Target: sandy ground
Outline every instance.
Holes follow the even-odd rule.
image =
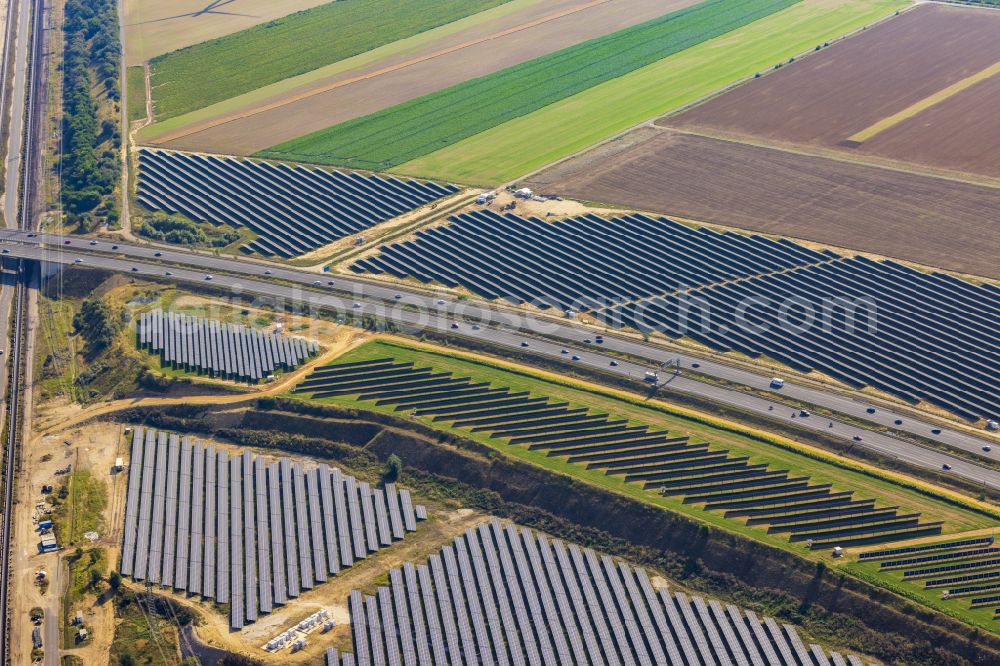
[[[167,3],[160,0],[125,0],[125,58],[128,65],[140,64],[157,55],[228,34],[298,11],[326,3],[331,0],[173,0]]]
[[[1000,209],[1000,189],[827,158],[651,128],[645,128],[547,170],[532,178],[534,188],[580,199],[629,206],[700,221],[804,239],[974,275],[1000,278],[1000,269],[995,260],[995,211]]]
[[[836,151],[844,157],[869,156],[1000,179],[1000,117],[992,111],[1000,98],[1000,75],[993,75],[923,110],[857,145],[854,135],[985,70],[1000,62],[1000,11],[928,3],[781,70],[749,82],[677,116],[657,123],[699,133],[752,137],[757,142],[804,149],[817,148]]]
[[[349,70],[270,99],[260,100],[249,106],[155,139],[156,145],[223,153],[248,154],[356,117],[363,116],[425,94],[509,67],[557,50],[646,21],[683,6],[694,4],[694,0],[546,0],[487,24],[481,24],[426,44],[418,52],[377,60],[361,68]]]

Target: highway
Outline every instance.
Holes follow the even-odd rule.
[[[670,352],[654,345],[605,334],[602,345],[584,343],[596,334],[580,325],[517,312],[474,301],[461,301],[397,288],[341,275],[320,274],[241,259],[129,244],[9,230],[0,232],[0,250],[7,256],[74,265],[78,264],[136,275],[150,275],[182,282],[209,283],[215,288],[236,294],[265,296],[290,304],[368,315],[396,322],[414,332],[432,330],[447,334],[479,338],[496,346],[530,351],[566,362],[590,366],[639,379],[648,369],[670,360],[683,369],[697,366],[698,372],[766,391],[770,378],[728,365]],[[930,447],[925,447],[848,422],[813,416],[804,418],[786,404],[744,391],[681,376],[667,376],[660,391],[689,393],[852,442],[856,445],[925,469],[938,470],[950,464],[950,473],[991,489],[1000,490],[1000,472]],[[920,435],[979,456],[991,455],[982,450],[991,441],[948,428],[934,434],[934,425],[880,406],[872,415],[867,404],[810,386],[786,382],[780,392],[792,400],[825,407],[836,413]],[[618,352],[649,361],[649,366],[617,360],[605,352]]]

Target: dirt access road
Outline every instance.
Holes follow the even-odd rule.
[[[198,121],[151,139],[150,143],[173,148],[232,154],[249,154],[353,118],[357,118],[476,77],[480,77],[590,39],[596,38],[694,4],[697,0],[543,0],[489,22],[481,23],[424,43],[419,47],[319,79],[307,74],[308,84],[264,98],[257,92],[246,96],[250,103]]]

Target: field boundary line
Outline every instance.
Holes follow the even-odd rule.
[[[160,145],[235,121],[247,118],[282,107],[359,82],[375,78],[487,42],[498,39],[610,2],[612,0],[588,0],[590,1],[509,28],[417,57],[367,73],[308,90],[293,96],[247,110],[223,116],[195,125],[162,135],[151,141],[151,145]]]
[[[847,142],[859,145],[912,118],[924,111],[948,100],[978,83],[988,80],[1000,72],[1000,60],[992,65],[972,75],[958,81],[931,95],[899,111],[848,137]]]
[[[724,94],[736,88],[771,74],[777,70],[772,67],[766,71],[746,76],[680,106],[648,118],[590,145],[542,166],[505,184],[514,184],[529,180],[552,168],[623,138],[629,134],[644,127],[651,127],[657,130],[674,129],[659,123]],[[900,9],[861,27],[825,41],[830,45],[822,48],[822,51],[878,25],[892,20],[919,5],[915,4]],[[813,47],[796,55],[792,56],[797,62],[817,53]],[[396,167],[389,172],[408,176]]]

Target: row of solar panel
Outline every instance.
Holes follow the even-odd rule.
[[[708,510],[724,510],[730,518],[745,518],[749,525],[766,525],[768,533],[785,533],[791,541],[811,542],[815,548],[896,540],[941,532],[941,522],[921,523],[919,513],[898,513],[898,507],[879,507],[870,499],[852,500],[852,492],[833,492],[830,484],[813,484],[808,477],[790,476],[790,470],[772,470],[767,463],[751,463],[748,456],[731,456],[727,450],[711,450],[708,443],[696,443],[620,419],[529,394],[433,370],[386,358],[317,368],[293,390],[319,398],[346,394],[449,423],[535,450],[617,476],[666,495],[683,497],[685,503],[703,504]]]
[[[859,560],[880,560],[903,555],[911,555],[931,551],[954,548],[980,546],[985,547],[994,544],[994,536],[990,536],[953,541],[941,542],[905,547],[864,552],[859,555]]]
[[[880,559],[880,570],[899,574],[903,581],[923,582],[925,589],[942,589],[942,598],[949,599],[1000,591],[1000,548],[993,547],[993,536],[936,543],[864,554],[863,559]],[[1000,604],[1000,596],[993,594],[970,598],[970,607],[980,607],[992,604]]]
[[[224,323],[156,309],[140,314],[136,331],[138,347],[160,354],[163,365],[244,381],[256,382],[266,378],[278,370],[292,370],[320,350],[317,342],[275,333],[261,332],[251,327]]]
[[[658,331],[672,337],[688,336],[715,349],[774,358],[803,371],[818,370],[857,387],[872,386],[914,403],[925,400],[968,419],[1000,418],[1000,388],[991,369],[1000,365],[1000,300],[985,289],[941,275],[927,275],[898,264],[855,257],[745,281],[728,283],[614,307],[596,315],[611,326],[627,326],[647,332]]]
[[[309,471],[283,457],[272,463],[247,451],[231,458],[226,450],[167,433],[138,427],[133,432],[120,570],[122,574],[231,605],[230,625],[236,630],[265,613],[323,582],[343,569],[416,530],[416,520],[426,518],[425,507],[413,505],[409,491],[388,484],[382,490],[321,464]]]
[[[591,215],[554,222],[482,211],[454,217],[450,224],[417,233],[417,238],[383,247],[379,255],[354,262],[352,270],[465,287],[489,299],[504,299],[566,310],[594,310],[602,322],[675,337],[689,336],[719,350],[771,356],[803,371],[818,370],[856,386],[873,386],[914,402],[926,400],[966,418],[1000,418],[1000,391],[988,370],[1000,363],[1000,288],[987,284],[978,286],[944,274],[926,274],[892,262],[877,262],[861,257],[842,259],[831,251],[818,252],[789,241],[695,229],[667,220],[636,215],[607,219]]]
[[[383,247],[379,255],[352,264],[355,272],[386,273],[402,278],[412,277],[470,289],[489,299],[501,298],[565,310],[585,310],[659,294],[821,262],[839,256],[831,252],[818,252],[788,241],[687,227],[665,218],[630,215],[608,220],[591,214],[554,222],[477,210],[451,218],[451,224],[417,232],[414,239]]]
[[[715,601],[655,587],[645,570],[511,524],[505,527],[496,520],[468,530],[421,565],[406,564],[390,572],[389,585],[368,596],[352,591],[349,602],[353,634],[354,654],[327,650],[327,666],[460,666],[464,665],[509,666],[572,664],[583,666],[739,664],[749,666],[862,666],[859,657],[828,654],[816,644],[806,648],[794,627]]]
[[[139,151],[139,174],[138,201],[151,210],[179,213],[196,220],[251,229],[259,237],[244,248],[262,254],[286,257],[299,255],[413,210],[459,190],[455,186],[354,173],[347,173],[258,161],[145,149]]]

